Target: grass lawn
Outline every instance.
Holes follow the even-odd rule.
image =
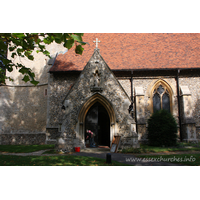
[[[181,143],[175,147],[157,147],[146,145],[141,144],[140,147],[141,148],[135,148],[137,149],[132,148],[124,149],[120,152],[125,153],[152,153],[165,152],[169,151],[167,152],[184,151],[200,151],[200,146],[196,144]]]
[[[95,158],[91,157],[77,156],[70,155],[62,156],[24,156],[4,155],[0,155],[0,166],[131,166],[125,164],[114,161],[112,161],[112,164],[107,164],[105,159]]]
[[[0,152],[18,153],[27,153],[41,150],[50,149],[54,149],[54,145],[0,145]]]
[[[152,155],[154,156],[150,155],[141,155],[137,157],[148,159],[148,160],[151,159],[160,159],[156,161],[169,162],[176,163],[188,166],[200,166],[200,154],[177,154],[175,155]]]

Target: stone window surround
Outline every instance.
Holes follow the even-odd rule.
[[[150,87],[152,88],[149,88],[147,92],[148,92],[149,96],[148,94],[149,98],[149,109],[152,114],[153,112],[153,100],[154,90],[161,85],[168,90],[169,94],[170,102],[170,111],[173,115],[173,99],[174,93],[172,88],[165,80],[161,79],[157,80],[155,83],[155,80],[153,86]]]

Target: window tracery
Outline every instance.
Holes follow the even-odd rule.
[[[170,91],[170,90],[167,85],[160,81],[153,87],[152,98],[152,111],[154,112],[158,111],[162,109],[167,110],[169,112],[171,112],[172,101],[171,100],[172,97],[170,96],[172,95]]]

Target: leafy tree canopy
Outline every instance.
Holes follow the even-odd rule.
[[[22,80],[26,82],[30,81],[32,84],[37,85],[39,82],[35,80],[35,75],[33,71],[29,68],[20,63],[13,63],[12,60],[8,59],[6,55],[8,49],[11,53],[11,57],[14,58],[17,56],[22,57],[26,57],[30,60],[34,61],[34,57],[32,53],[35,49],[37,53],[41,52],[50,58],[50,52],[46,50],[46,44],[48,45],[55,41],[55,42],[59,44],[63,43],[63,46],[69,50],[71,48],[75,45],[75,53],[81,55],[84,49],[82,46],[86,44],[82,39],[83,33],[0,33],[0,83],[5,83],[6,79],[12,80],[11,78],[6,76],[6,70],[12,72],[15,67],[23,76]]]

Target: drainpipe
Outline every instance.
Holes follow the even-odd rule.
[[[130,78],[131,86],[131,106],[130,104],[128,111],[129,109],[129,114],[130,112],[133,119],[133,113],[131,113],[133,110],[133,71],[131,71],[131,80]]]
[[[131,80],[130,78],[131,84],[131,99],[133,105],[133,71],[131,71]]]
[[[180,101],[180,97],[179,90],[180,92],[179,87],[179,79],[180,69],[178,69],[176,78],[177,86],[177,92],[178,106],[178,111],[179,125],[180,135],[180,139],[181,143],[183,139],[182,136],[182,128],[181,115],[180,110],[181,112]]]

